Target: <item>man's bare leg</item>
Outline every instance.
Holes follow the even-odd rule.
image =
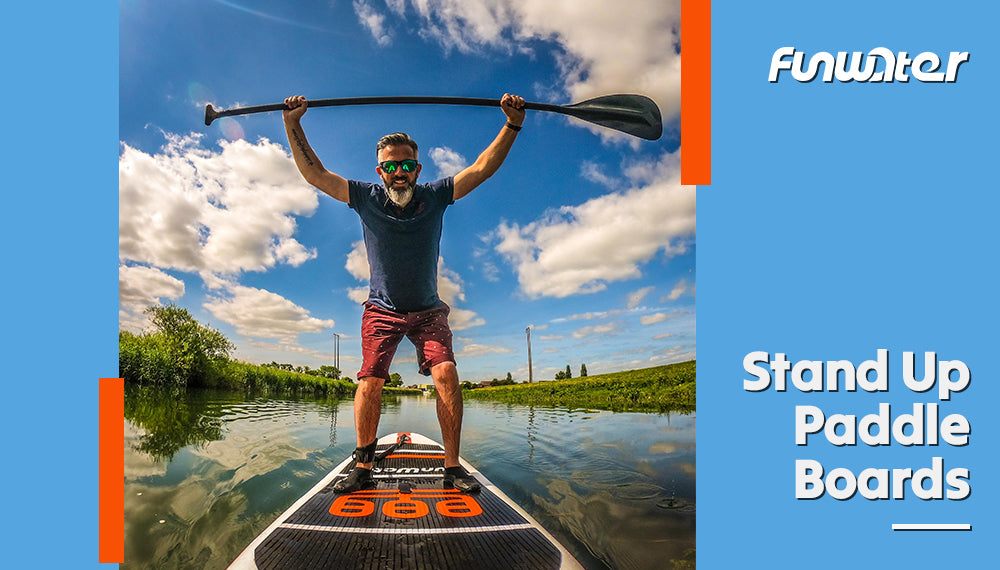
[[[358,461],[347,477],[334,482],[333,489],[335,493],[348,493],[371,487],[373,483],[371,472],[375,448],[374,443],[377,438],[377,432],[381,408],[381,392],[385,380],[372,377],[365,377],[360,380],[355,395],[354,404],[357,447],[362,448],[372,447],[360,453],[356,452],[355,457]],[[361,457],[369,458],[369,462],[360,462]]]
[[[474,493],[480,491],[480,484],[461,465],[459,459],[460,440],[463,414],[463,405],[461,389],[458,382],[458,374],[454,363],[448,362],[434,366],[431,370],[437,391],[437,412],[442,434],[442,438],[445,451],[445,468],[444,483],[445,487],[452,487],[466,493]]]
[[[377,439],[377,431],[380,418],[382,390],[385,380],[380,378],[372,377],[365,377],[360,380],[355,395],[354,406],[357,447],[365,447]],[[373,463],[357,463],[358,466],[368,469],[373,468]]]
[[[463,403],[457,370],[454,362],[445,362],[432,367],[431,372],[437,392],[436,405],[445,453],[445,467],[454,467],[460,465],[459,458],[460,439],[463,415]]]

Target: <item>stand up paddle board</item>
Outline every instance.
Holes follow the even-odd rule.
[[[376,464],[373,470],[375,487],[347,494],[334,493],[332,484],[349,474],[356,461],[350,457],[337,466],[257,537],[230,566],[230,570],[259,569],[344,568],[349,569],[583,569],[567,550],[522,509],[462,458],[461,463],[483,486],[479,493],[467,494],[443,486],[444,450],[440,444],[419,434],[398,433],[378,439]]]

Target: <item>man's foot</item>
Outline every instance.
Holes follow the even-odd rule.
[[[465,493],[474,493],[479,491],[481,487],[477,480],[472,476],[461,466],[449,467],[445,469],[444,484],[444,488],[454,488]]]
[[[375,486],[371,474],[371,470],[355,466],[346,478],[342,479],[333,485],[334,492],[339,494],[346,493],[350,493]]]

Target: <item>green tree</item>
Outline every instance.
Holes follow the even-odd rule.
[[[235,345],[220,332],[200,324],[192,317],[188,311],[173,304],[145,309],[155,329],[154,336],[159,336],[162,343],[181,382],[196,384],[209,383],[213,378],[213,365],[227,360]]]
[[[566,374],[565,372],[560,370],[560,371],[556,373],[555,378],[555,380],[559,380],[566,379]]]
[[[326,365],[321,365],[319,371],[319,375],[326,378],[335,379],[339,379],[342,371],[338,368],[334,366]]]
[[[490,386],[499,386],[512,385],[515,383],[509,372],[504,380],[502,380],[495,378],[490,381]]]
[[[571,365],[567,364],[564,378],[566,379],[570,379],[572,378],[570,366]]]
[[[580,377],[586,377],[588,376],[587,369],[585,364],[584,362],[581,366],[580,373]]]
[[[391,373],[389,380],[385,384],[385,386],[392,387],[398,387],[402,386],[403,382],[401,375],[398,373]]]

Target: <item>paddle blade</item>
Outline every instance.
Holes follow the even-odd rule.
[[[216,111],[211,103],[206,105],[205,116],[205,125],[210,126],[215,119],[219,116],[219,113]]]
[[[600,97],[561,107],[563,113],[596,124],[648,140],[658,140],[662,134],[661,113],[655,102],[645,96],[633,94],[618,94]]]

